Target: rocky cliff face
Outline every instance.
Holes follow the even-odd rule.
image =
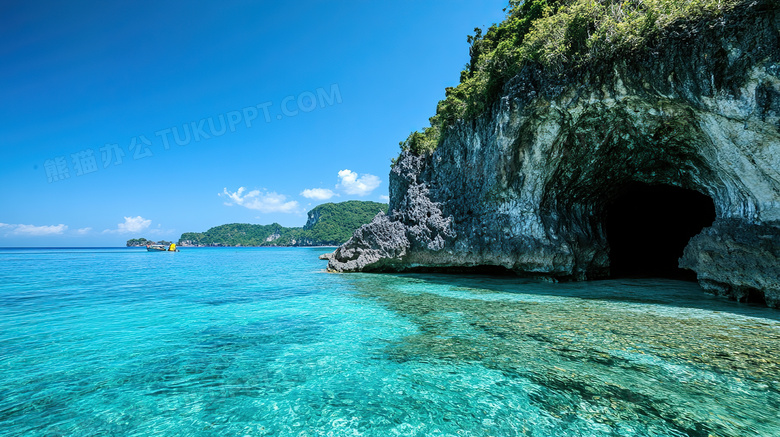
[[[501,268],[520,274],[564,280],[607,277],[614,262],[608,222],[615,200],[632,193],[635,186],[675,186],[706,195],[713,203],[716,220],[689,241],[679,260],[679,266],[695,271],[704,289],[739,299],[763,299],[769,306],[780,307],[780,43],[780,17],[776,1],[755,1],[729,13],[717,23],[680,23],[646,48],[628,57],[557,76],[530,66],[508,83],[491,111],[475,121],[461,121],[446,132],[440,146],[428,156],[403,153],[390,173],[390,209],[357,231],[349,241],[336,250],[328,265],[331,271],[390,271]],[[697,211],[678,210],[680,223]]]
[[[320,220],[321,210],[316,208],[307,212],[307,216],[308,218],[306,224],[304,225],[304,229],[312,229],[316,223]]]

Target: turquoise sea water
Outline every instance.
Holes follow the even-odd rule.
[[[361,436],[780,436],[780,311],[726,301],[704,294],[696,284],[666,280],[620,280],[584,283],[554,284],[507,277],[427,275],[326,274],[318,255],[329,250],[296,248],[184,249],[178,253],[148,253],[143,249],[0,249],[0,436],[112,435],[121,436]]]

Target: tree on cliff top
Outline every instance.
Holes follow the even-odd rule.
[[[438,146],[443,130],[461,119],[473,119],[487,111],[511,78],[519,74],[523,66],[536,65],[551,74],[562,74],[567,71],[628,54],[644,46],[648,39],[661,33],[670,25],[677,22],[716,18],[744,0],[510,0],[506,20],[491,26],[484,32],[478,28],[468,37],[470,60],[461,73],[459,85],[445,89],[445,99],[438,103],[436,113],[430,120],[431,125],[420,132],[414,132],[401,144],[402,150],[420,154],[430,153]]]

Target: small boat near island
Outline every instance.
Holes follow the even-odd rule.
[[[176,243],[171,243],[170,246],[166,247],[165,245],[159,244],[155,244],[147,245],[146,247],[148,252],[179,252],[179,251],[176,247]]]

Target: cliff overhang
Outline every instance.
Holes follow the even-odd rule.
[[[740,300],[760,300],[780,308],[780,18],[776,1],[748,1],[714,22],[679,23],[658,40],[628,56],[558,75],[532,65],[507,83],[491,109],[473,121],[462,120],[442,133],[441,144],[430,154],[403,153],[390,172],[390,210],[362,228],[329,259],[330,271],[390,271],[501,268],[520,274],[563,280],[579,280],[608,277],[618,271],[615,253],[630,233],[615,238],[615,217],[626,211],[617,206],[627,195],[641,203],[644,195],[668,222],[664,231],[678,235],[674,242],[657,249],[659,254],[694,273],[704,289]],[[657,232],[652,222],[645,221],[634,230],[637,234]]]

